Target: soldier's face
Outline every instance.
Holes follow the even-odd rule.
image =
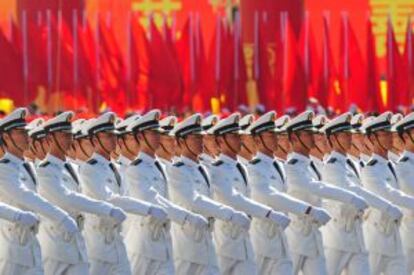
[[[392,148],[392,136],[391,132],[387,131],[379,131],[376,133],[375,134],[378,140],[377,142],[379,141],[381,146],[388,150]]]
[[[170,154],[174,154],[175,150],[176,144],[175,138],[172,137],[165,134],[164,134],[160,136],[160,142],[163,146]]]
[[[330,148],[329,148],[327,140],[325,135],[323,134],[318,133],[314,135],[314,142],[316,146],[325,152],[329,151]]]
[[[121,149],[122,151],[127,150],[131,151],[134,154],[138,154],[140,148],[139,144],[136,140],[134,136],[135,135],[131,133],[125,135],[119,140],[119,144],[121,144]]]
[[[349,149],[351,146],[352,138],[351,133],[347,132],[342,132],[337,134],[336,133],[337,138],[341,145],[345,150],[349,150]]]
[[[223,136],[223,140],[222,141],[221,146],[225,146],[232,147],[229,149],[236,151],[234,152],[239,152],[241,148],[241,139],[239,134],[235,133],[228,133]],[[227,142],[227,144],[224,140],[224,137]]]
[[[276,150],[278,141],[277,140],[277,134],[274,132],[265,132],[261,134],[261,139],[265,146],[272,150],[273,153]]]
[[[14,141],[17,146],[18,146],[23,150],[27,150],[29,147],[29,139],[28,134],[26,130],[21,128],[17,128],[19,129],[13,129],[9,132],[10,136]]]
[[[248,148],[252,153],[256,153],[256,144],[254,138],[250,135],[241,135],[241,140],[242,144]]]
[[[206,149],[206,151],[207,151],[214,155],[218,155],[220,152],[219,147],[215,139],[215,136],[211,135],[204,135],[203,138],[203,145]]]
[[[404,150],[405,146],[404,142],[400,137],[398,133],[394,132],[392,134],[392,146],[396,149],[400,151]]]
[[[289,151],[290,149],[290,144],[289,139],[287,134],[279,134],[278,137],[278,145],[282,147],[284,149],[282,150],[286,150]]]
[[[314,135],[311,131],[303,130],[305,131],[299,131],[297,134],[300,139],[301,139],[302,143],[306,145],[307,148],[313,148],[314,144],[315,144]]]
[[[67,150],[71,147],[73,141],[73,137],[72,133],[62,132],[57,132],[55,133],[54,134],[56,139],[62,149],[66,151]]]
[[[194,134],[195,135],[191,134],[185,138],[187,145],[194,154],[198,155],[202,153],[203,147],[203,137],[202,135]]]
[[[152,148],[156,149],[159,147],[160,143],[160,133],[154,130],[144,130],[142,134],[142,139],[145,135],[145,138],[149,144],[150,144]]]
[[[105,150],[107,150],[110,152],[114,151],[116,147],[116,137],[114,133],[112,132],[99,132],[101,133],[97,133],[97,136],[100,140],[102,144],[105,148]]]

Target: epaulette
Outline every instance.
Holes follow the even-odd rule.
[[[406,157],[402,157],[399,161],[401,162],[405,162],[409,160],[409,157],[405,156]]]
[[[138,158],[136,159],[135,160],[131,162],[131,165],[135,166],[139,165],[142,161],[143,160]]]
[[[4,158],[0,160],[0,163],[5,164],[9,163],[11,161],[9,159],[5,158]]]
[[[290,159],[287,163],[288,164],[293,165],[297,163],[299,161],[297,159],[293,158],[294,159]]]
[[[91,159],[86,162],[91,165],[95,165],[97,162],[97,160],[95,159]]]
[[[338,160],[334,157],[332,158],[330,158],[327,162],[327,163],[332,164],[336,162]]]
[[[219,160],[211,164],[214,166],[219,166],[223,164],[224,162],[221,160]]]
[[[51,163],[49,161],[45,161],[43,162],[38,166],[41,167],[46,167]]]
[[[367,164],[367,166],[374,166],[378,161],[375,159],[371,159]]]
[[[184,163],[180,161],[175,163],[174,162],[173,166],[178,167],[185,165],[184,164]]]
[[[251,159],[253,160],[249,161],[249,163],[254,165],[260,162],[262,160],[259,158],[254,158],[256,159]]]

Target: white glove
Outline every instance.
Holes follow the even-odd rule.
[[[206,229],[208,226],[208,221],[202,216],[198,214],[190,213],[186,216],[186,218],[185,222],[186,222],[197,229]]]
[[[402,218],[403,214],[401,210],[397,206],[393,205],[390,205],[386,210],[386,212],[393,220],[398,221]]]
[[[285,215],[281,213],[276,212],[272,210],[271,210],[267,217],[268,219],[272,221],[278,225],[282,228],[282,230],[286,229],[286,228],[290,223],[290,219]]]
[[[149,210],[148,214],[161,222],[163,222],[167,221],[167,214],[165,210],[158,206],[154,205],[152,205]]]
[[[315,221],[322,225],[324,225],[329,222],[329,221],[331,218],[327,211],[321,208],[313,207],[312,205],[312,208],[309,214]]]
[[[117,207],[113,207],[109,214],[111,218],[113,218],[117,224],[121,224],[127,217],[123,210]]]
[[[368,205],[365,200],[358,196],[356,196],[352,198],[350,203],[356,208],[360,211],[363,211],[368,208]]]
[[[38,217],[34,214],[30,212],[22,211],[23,212],[19,213],[15,221],[17,224],[28,227],[31,227],[37,224],[39,221]]]
[[[78,226],[77,225],[73,218],[72,218],[69,216],[67,216],[61,223],[61,225],[66,232],[71,235],[75,234],[75,233],[79,232]]]
[[[248,216],[244,213],[239,211],[234,211],[230,219],[231,222],[247,230],[249,230],[251,221]]]

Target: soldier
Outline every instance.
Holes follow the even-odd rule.
[[[78,175],[71,163],[67,162],[66,157],[66,153],[72,142],[72,129],[71,120],[73,116],[73,112],[65,112],[45,122],[43,126],[46,133],[49,146],[49,151],[45,159],[37,168],[38,180],[39,184],[38,191],[41,195],[51,202],[68,212],[78,223],[78,226],[82,231],[84,219],[83,212],[93,214],[104,218],[113,219],[115,225],[122,223],[126,216],[122,210],[108,203],[91,199],[81,194],[81,188]],[[42,245],[43,259],[45,274],[89,274],[88,269],[88,259],[84,240],[80,232],[69,236],[60,230],[55,222],[46,222],[41,225],[39,233],[39,239]]]
[[[129,214],[144,216],[152,216],[160,222],[165,222],[166,216],[165,211],[156,206],[124,195],[125,193],[125,186],[117,169],[110,159],[111,152],[115,149],[116,143],[116,138],[114,132],[114,127],[115,115],[112,113],[105,113],[87,124],[87,129],[90,140],[95,149],[91,159],[80,166],[80,175],[82,187],[82,192],[86,195],[94,199],[106,201],[120,208]],[[85,239],[90,261],[90,274],[131,274],[130,264],[128,260],[126,249],[121,234],[121,228],[112,221],[106,218],[97,217],[89,214],[85,214]]]
[[[30,122],[27,126],[28,133],[29,137],[29,148],[25,152],[25,156],[28,160],[33,166],[37,166],[45,157],[47,153],[48,149],[47,142],[45,138],[46,137],[44,129],[42,125],[44,122],[44,118],[39,118]]]
[[[36,193],[37,184],[37,180],[35,172],[29,164],[23,160],[23,152],[28,149],[28,135],[25,129],[26,123],[25,119],[27,111],[25,108],[18,108],[0,121],[0,126],[1,138],[3,142],[6,153],[0,161],[0,200],[6,204],[26,210],[29,210],[43,217],[42,222],[53,221],[59,229],[70,235],[78,233],[78,229],[74,220],[64,211],[56,206],[52,205]],[[36,237],[37,229],[29,226],[21,226],[3,220],[0,226],[1,233],[0,238],[1,247],[0,256],[1,261],[0,270],[0,274],[43,274],[42,262],[40,248],[38,241]]]
[[[248,229],[250,222],[248,218],[244,215],[230,207],[217,202],[211,199],[211,191],[210,180],[204,166],[200,166],[199,155],[202,153],[204,136],[202,136],[201,119],[201,115],[194,114],[175,126],[170,135],[175,136],[181,153],[180,161],[171,166],[167,166],[167,174],[170,196],[173,202],[193,212],[198,213],[209,219],[210,223],[209,229],[199,230],[186,226],[182,227],[172,223],[174,255],[177,274],[219,274],[215,248],[213,244],[212,235],[210,231],[213,227],[213,222],[222,221],[225,225],[229,234],[235,226],[237,229],[241,227]]]
[[[90,141],[89,135],[87,129],[89,120],[77,120],[72,123],[73,127],[73,142],[72,146],[74,149],[76,155],[75,160],[77,168],[77,172],[79,172],[80,166],[84,163],[88,161],[92,155],[94,150],[92,143]]]
[[[362,229],[362,212],[358,212],[354,207],[340,202],[329,200],[325,200],[323,204],[333,218],[331,222],[321,229],[323,234],[328,274],[335,274],[340,275],[344,270],[349,274],[370,274],[369,269],[368,254],[365,245]],[[320,131],[326,134],[327,139],[332,151],[328,158],[322,171],[322,179],[339,187],[353,192],[364,198],[370,206],[398,220],[401,216],[401,211],[395,206],[378,196],[364,189],[358,181],[356,174],[357,170],[352,168],[354,164],[346,157],[346,153],[351,146],[351,133],[352,127],[350,123],[352,116],[350,113],[345,113],[328,122]]]
[[[169,116],[164,118],[159,121],[160,145],[156,152],[157,158],[162,166],[165,173],[166,171],[166,166],[172,165],[174,161],[178,159],[179,153],[178,147],[176,143],[175,138],[169,134],[174,127],[176,123],[177,119],[175,116]]]
[[[310,151],[310,157],[319,173],[323,170],[324,162],[328,156],[330,151],[326,138],[325,134],[319,131],[329,120],[327,119],[325,115],[318,115],[312,121],[314,129],[315,129],[314,134],[314,139],[315,141],[313,146]]]
[[[269,223],[284,228],[288,225],[289,220],[285,215],[276,212],[268,206],[250,199],[250,189],[245,168],[237,160],[237,156],[241,148],[239,123],[240,116],[237,112],[220,121],[207,131],[216,136],[216,142],[220,149],[221,154],[217,157],[217,161],[212,164],[208,169],[211,179],[211,184],[213,188],[214,198],[223,204],[227,204],[236,209],[243,212],[252,217],[265,220]],[[248,231],[240,230],[235,230],[229,234],[226,222],[216,221],[214,233],[220,269],[222,274],[256,274],[257,270],[252,245]]]
[[[247,131],[251,134],[255,141],[258,152],[254,159],[247,165],[249,184],[252,190],[251,195],[252,199],[267,205],[275,210],[299,216],[309,215],[314,219],[322,223],[329,219],[329,215],[322,210],[294,198],[286,194],[286,177],[283,164],[274,158],[274,152],[277,146],[277,135],[274,121],[276,116],[276,112],[268,112],[251,124]],[[253,218],[251,232],[251,236],[259,270],[259,274],[293,274],[292,262],[285,234],[282,227],[278,227],[268,221],[261,219]]]
[[[130,195],[136,198],[148,201],[163,208],[167,213],[170,221],[180,226],[188,225],[193,227],[197,230],[203,230],[208,224],[206,219],[197,214],[192,213],[172,203],[169,199],[166,174],[159,161],[155,158],[155,153],[159,146],[160,136],[158,131],[160,112],[159,110],[152,110],[138,119],[130,123],[126,129],[132,133],[140,146],[140,151],[137,157],[126,170],[126,179],[130,188]],[[171,246],[171,239],[168,225],[155,221],[149,217],[138,217],[135,221],[126,235],[127,250],[130,258],[133,274],[174,274],[173,256]],[[135,229],[139,229],[140,234],[136,234]]]
[[[238,155],[238,160],[247,170],[247,164],[248,166],[250,160],[255,156],[257,151],[255,142],[253,138],[248,131],[246,131],[249,126],[253,123],[254,119],[254,117],[252,114],[248,114],[241,118],[239,123],[240,127],[241,135],[240,133],[241,142],[241,146],[240,151]]]
[[[285,166],[287,181],[288,193],[297,198],[317,207],[321,205],[321,198],[334,200],[352,205],[359,210],[365,209],[367,205],[363,199],[351,192],[333,186],[320,180],[321,176],[316,169],[314,164],[309,158],[309,151],[314,145],[314,138],[313,134],[314,130],[312,122],[313,116],[313,112],[307,110],[289,121],[284,127],[288,133],[290,142],[292,147],[292,152],[288,155],[288,159]],[[290,248],[292,252],[292,256],[295,275],[301,270],[304,275],[311,274],[326,274],[325,258],[323,248],[323,243],[319,229],[320,223],[315,224],[305,216],[292,220],[292,225],[288,228],[287,233]]]
[[[395,169],[392,164],[388,159],[388,150],[391,148],[392,142],[390,130],[391,126],[390,121],[392,115],[390,112],[386,112],[381,115],[366,122],[363,126],[367,139],[371,144],[373,151],[371,158],[361,170],[361,181],[364,187],[377,194],[394,204],[403,208],[414,210],[414,197],[407,195],[399,190],[399,185]],[[406,263],[402,247],[399,226],[400,221],[375,209],[371,209],[367,218],[364,224],[364,233],[366,238],[369,255],[370,267],[372,274],[404,274],[406,271]]]
[[[392,145],[389,151],[388,152],[388,159],[394,163],[392,164],[396,164],[400,158],[404,150],[404,143],[402,139],[400,137],[398,132],[395,127],[398,123],[400,121],[404,118],[401,114],[397,113],[397,114],[392,115],[390,122],[391,126],[391,129],[390,129],[392,137]]]
[[[398,134],[400,139],[404,142],[404,146],[405,150],[402,152],[401,157],[395,165],[396,174],[398,179],[399,189],[406,194],[414,197],[414,186],[413,182],[414,170],[414,113],[409,114],[395,125],[395,129]],[[411,274],[414,270],[414,241],[413,237],[414,219],[414,210],[407,208],[403,208],[404,217],[403,217],[400,230],[401,234],[402,243],[407,264],[407,274]]]
[[[288,153],[291,151],[291,148],[287,133],[287,132],[283,127],[287,124],[290,119],[291,118],[287,115],[283,115],[275,120],[275,130],[277,134],[277,143],[278,141],[277,147],[274,153],[275,156],[280,163],[284,166]]]
[[[361,168],[365,165],[362,159],[360,159],[360,155],[365,152],[368,153],[367,145],[363,144],[364,136],[360,128],[361,128],[363,119],[364,118],[362,114],[357,114],[352,117],[350,122],[351,126],[351,145],[348,150],[347,155],[350,162],[352,166],[351,169],[354,169],[359,179],[361,172]]]
[[[219,149],[216,143],[214,135],[208,134],[208,130],[212,127],[219,121],[219,117],[216,115],[211,115],[202,120],[203,138],[203,152],[200,156],[199,160],[203,165],[208,166],[212,164],[217,156],[220,154]]]

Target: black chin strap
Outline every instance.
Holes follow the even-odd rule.
[[[223,138],[226,144],[232,152],[236,155],[239,153],[237,152],[235,151],[237,150],[233,150],[235,149],[229,144],[227,140],[226,135],[223,135]]]
[[[190,153],[196,158],[198,157],[198,154],[194,153],[190,148],[187,143],[185,137],[183,140],[185,146]]]
[[[66,151],[64,151],[60,144],[55,135],[55,133],[51,133],[52,137],[58,148],[64,156],[65,154],[66,156]]]
[[[80,149],[82,153],[83,155],[84,153],[85,158],[88,158],[89,157],[87,153],[86,154],[86,150],[83,149],[85,148],[83,148],[81,140],[78,140],[78,142]]]
[[[295,133],[296,136],[303,147],[307,149],[307,151],[310,151],[310,148],[304,144],[300,137],[299,137],[298,133]]]
[[[374,133],[375,138],[377,141],[377,142],[381,148],[385,151],[388,151],[381,143],[378,138],[378,136]]]
[[[414,140],[410,132],[407,132],[408,135],[412,143],[414,144]]]
[[[125,140],[125,138],[123,135],[121,138],[127,151],[133,156],[135,156],[135,155],[129,148]]]
[[[263,136],[259,134],[259,139],[260,137],[261,143],[262,143],[264,148],[270,152],[274,153],[272,152],[274,151],[270,149],[266,144],[262,137]]]
[[[338,136],[334,136],[336,141],[339,146],[343,151],[343,152],[347,152],[346,151],[345,149],[339,141],[337,137]]]
[[[95,136],[98,141],[98,142],[107,155],[110,155],[111,152],[105,148],[105,147],[102,143],[99,137],[97,136],[99,135],[95,135]],[[92,136],[91,141],[94,146],[93,138]]]
[[[245,142],[241,142],[241,146],[250,154],[253,155],[253,152],[243,143]]]
[[[142,133],[144,140],[144,141],[148,147],[153,151],[151,152],[155,152],[155,150],[150,144],[147,139],[145,135],[145,132],[142,132]]]
[[[24,151],[24,150],[16,144],[14,140],[11,135],[7,132],[6,134],[9,136],[12,143],[15,148],[17,148],[22,154]],[[7,145],[5,141],[4,143],[6,146],[7,148]]]

